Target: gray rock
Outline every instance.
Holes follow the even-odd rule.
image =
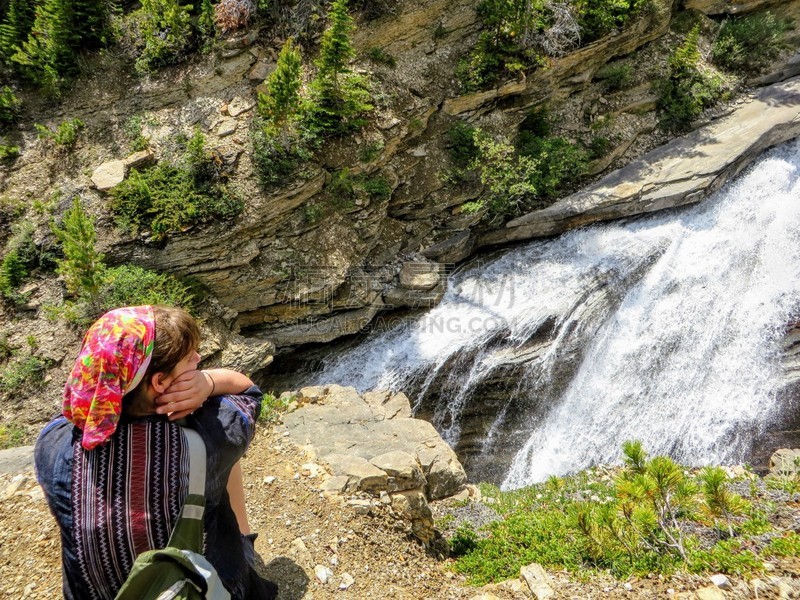
[[[33,467],[34,461],[33,456],[34,446],[29,445],[0,450],[0,473],[4,473],[15,474]]]
[[[426,492],[428,498],[432,500],[441,499],[453,495],[463,488],[467,481],[466,475],[454,451],[448,446],[443,443],[430,446],[422,446],[417,451],[417,457],[427,481]]]
[[[330,454],[321,459],[329,464],[335,476],[346,476],[348,479],[345,490],[349,492],[361,491],[366,492],[377,492],[387,489],[388,481],[388,476],[386,472],[376,467],[362,457],[340,454]]]
[[[391,492],[407,490],[424,487],[425,483],[425,478],[419,465],[415,457],[404,451],[400,450],[396,450],[374,457],[369,463],[385,472],[388,476],[387,490]]]
[[[232,117],[236,117],[253,109],[255,102],[251,100],[240,97],[236,97],[228,103],[228,114]]]
[[[695,590],[695,597],[699,600],[725,600],[725,593],[717,587],[711,586],[706,587]]]
[[[434,537],[434,522],[432,512],[422,492],[414,490],[391,493],[391,508],[395,515],[410,523],[410,533],[426,544],[430,543]]]
[[[276,63],[259,60],[253,67],[248,74],[248,80],[256,82],[261,82],[268,78],[271,73],[275,71],[277,66]]]
[[[232,118],[224,118],[220,123],[217,128],[217,135],[220,137],[225,137],[234,133],[238,127],[238,123],[236,119]]]
[[[545,600],[555,597],[555,593],[549,583],[549,578],[545,570],[538,563],[533,563],[529,565],[521,567],[520,572],[520,577],[525,581],[534,597],[538,600]]]
[[[446,277],[444,271],[443,265],[436,263],[432,263],[417,261],[409,261],[402,264],[399,276],[400,286],[407,289],[427,291],[432,289],[441,283]]]
[[[326,584],[330,581],[333,576],[333,571],[326,566],[317,564],[314,568],[315,576],[320,583]]]

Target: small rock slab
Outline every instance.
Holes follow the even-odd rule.
[[[237,120],[233,118],[224,118],[220,123],[217,128],[217,135],[220,137],[224,137],[228,136],[232,134],[237,130],[238,124]]]
[[[113,188],[125,179],[126,171],[125,160],[113,160],[102,164],[96,168],[91,177],[92,182],[99,191],[106,191]]]
[[[345,487],[345,491],[353,491],[376,492],[387,489],[388,481],[388,476],[386,472],[375,466],[362,457],[342,454],[329,454],[322,459],[329,464],[335,476],[343,476],[348,478]]]
[[[542,566],[536,563],[529,564],[531,565],[523,566],[520,570],[520,577],[525,581],[534,597],[538,600],[546,600],[555,597],[555,592],[549,584],[549,578],[546,572]]]
[[[227,112],[231,117],[235,117],[243,113],[252,110],[256,103],[251,100],[240,97],[236,97],[229,102],[227,108]]]

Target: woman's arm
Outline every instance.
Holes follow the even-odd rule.
[[[228,369],[210,369],[208,370],[194,370],[183,373],[172,382],[164,394],[156,398],[156,413],[161,414],[167,414],[170,420],[180,419],[199,409],[208,397],[229,394],[239,394],[254,384],[247,375]]]

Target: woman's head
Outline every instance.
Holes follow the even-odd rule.
[[[140,306],[116,309],[105,314],[92,325],[85,335],[82,348],[65,387],[62,411],[67,418],[83,431],[82,444],[85,449],[90,449],[107,441],[115,431],[123,406],[123,396],[141,398],[151,387],[155,381],[160,381],[190,354],[194,356],[200,340],[199,330],[193,318],[181,309],[165,307]]]
[[[155,373],[171,373],[184,358],[198,349],[200,342],[200,331],[193,317],[183,310],[178,308],[154,306],[153,310],[155,323],[155,342],[150,364],[147,369],[143,383],[149,382]]]

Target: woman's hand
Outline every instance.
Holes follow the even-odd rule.
[[[157,414],[168,414],[169,420],[176,420],[189,415],[202,406],[212,392],[214,387],[209,375],[199,370],[191,370],[183,373],[173,380],[166,391],[155,399]]]

